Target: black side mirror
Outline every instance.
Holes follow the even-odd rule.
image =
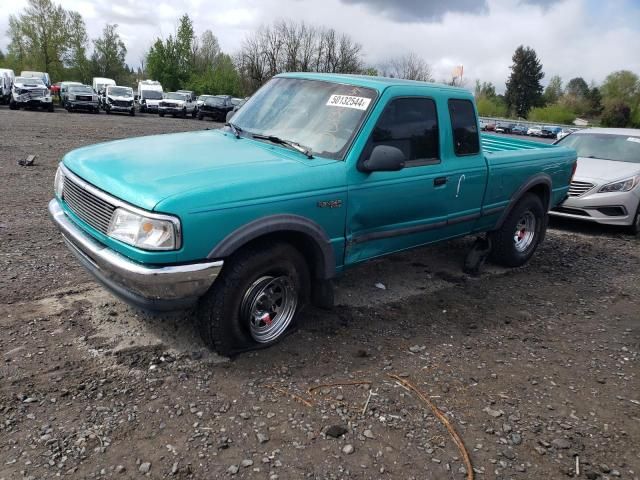
[[[385,171],[398,171],[405,167],[406,158],[403,152],[399,148],[387,145],[378,145],[373,149],[369,158],[363,162],[361,164],[359,169],[364,172]]]

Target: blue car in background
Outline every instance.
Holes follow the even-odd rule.
[[[526,126],[517,124],[519,125],[515,125],[511,130],[511,133],[517,135],[527,135],[527,131],[528,129]]]
[[[558,133],[562,132],[562,127],[552,126],[543,126],[541,131],[541,135],[539,136],[546,138],[553,138],[553,139],[557,138]]]

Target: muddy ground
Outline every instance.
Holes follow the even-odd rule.
[[[514,271],[488,265],[478,278],[462,274],[461,264],[472,239],[463,239],[373,262],[336,281],[338,304],[332,311],[306,310],[299,327],[279,345],[229,361],[209,352],[198,339],[189,313],[158,318],[145,316],[116,300],[91,280],[67,251],[46,213],[57,162],[66,151],[83,145],[130,136],[216,127],[215,123],[141,115],[135,117],[0,110],[0,479],[91,478],[252,478],[467,479],[463,458],[448,432],[425,404],[388,375],[397,375],[425,393],[446,416],[466,443],[476,479],[636,478],[640,477],[639,286],[640,241],[618,229],[554,222],[532,263]],[[34,167],[19,167],[16,162],[30,154],[38,154]]]

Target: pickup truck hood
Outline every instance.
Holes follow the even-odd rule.
[[[640,173],[640,165],[636,163],[617,161],[580,157],[579,156],[575,176],[576,179],[587,180],[612,181],[623,179]]]
[[[236,139],[233,135],[216,130],[202,131],[134,138],[99,144],[81,148],[68,153],[63,160],[64,165],[81,178],[110,194],[136,206],[152,211],[159,202],[167,198],[195,190],[215,192],[225,189],[225,200],[232,194],[247,194],[246,189],[227,189],[232,185],[249,185],[256,182],[283,182],[309,170],[309,166],[315,166],[328,162],[321,159],[308,160],[296,152],[287,152],[270,144],[244,138]]]
[[[111,100],[120,101],[133,101],[134,99],[134,97],[126,96],[120,96],[110,95],[107,97]]]

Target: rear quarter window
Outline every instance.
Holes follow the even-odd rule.
[[[459,156],[470,155],[479,153],[480,149],[480,144],[475,111],[473,104],[470,100],[456,99],[449,99],[448,104],[452,130],[455,154]]]

